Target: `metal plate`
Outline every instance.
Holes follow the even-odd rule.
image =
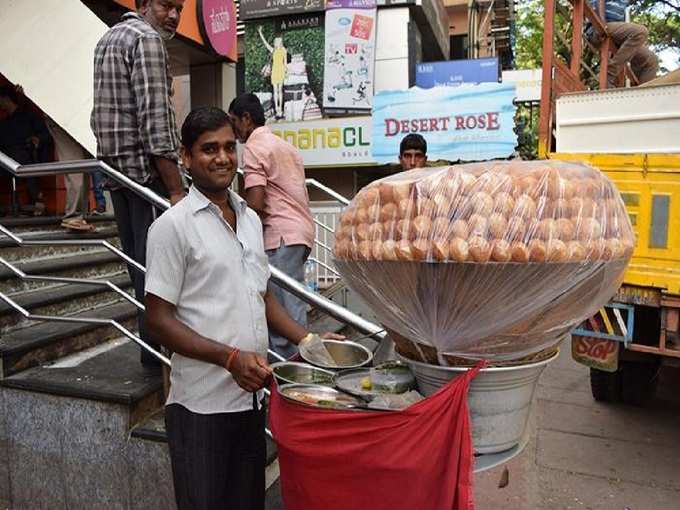
[[[329,386],[334,386],[334,373],[330,371],[305,363],[290,361],[273,363],[271,367],[278,383],[281,385],[286,384],[311,384]]]
[[[370,377],[370,369],[365,369],[361,368],[357,369],[345,370],[336,374],[335,381],[334,380],[335,386],[344,392],[362,397],[372,397],[380,394],[380,392],[371,390],[366,390],[362,388],[361,380],[367,377]]]
[[[322,409],[344,409],[365,408],[365,403],[358,398],[326,386],[303,384],[287,384],[279,387],[279,392],[282,397],[289,401],[310,407]]]
[[[381,389],[374,388],[370,389],[363,389],[362,380],[366,378],[371,378],[371,369],[358,369],[346,370],[338,373],[335,378],[335,386],[341,390],[351,394],[359,396],[363,398],[368,398],[383,394],[399,394],[415,388],[415,378],[408,367],[404,364],[395,369],[400,371],[407,370],[408,380],[404,379],[400,384],[403,384],[403,391],[396,391],[392,392]],[[375,385],[375,379],[371,382]],[[373,374],[377,379],[377,374]],[[389,368],[384,369],[389,371]]]

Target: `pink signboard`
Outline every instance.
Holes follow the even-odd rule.
[[[233,0],[200,0],[197,2],[199,25],[200,31],[205,41],[210,43],[210,45],[216,53],[222,56],[232,58],[237,39],[236,18],[236,10]]]

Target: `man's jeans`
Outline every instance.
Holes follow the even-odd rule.
[[[104,193],[103,176],[101,171],[95,171],[91,173],[92,179],[92,186],[95,199],[96,205],[101,208],[106,208],[106,199]]]
[[[310,253],[310,248],[304,245],[294,245],[286,246],[282,244],[279,248],[266,251],[270,264],[301,283],[304,283],[304,265]],[[307,307],[306,303],[273,283],[269,283],[269,289],[276,298],[286,310],[292,319],[306,327],[307,323]],[[270,348],[279,354],[288,358],[298,353],[297,347],[285,338],[276,334],[270,328],[269,335]]]
[[[633,71],[641,84],[655,78],[658,70],[658,57],[647,47],[648,37],[648,31],[646,27],[635,23],[615,22],[608,22],[607,29],[612,41],[619,48],[611,58],[608,65],[608,86],[612,88],[618,86],[618,78],[624,65],[629,62]],[[599,34],[594,34],[593,44],[600,46]]]
[[[146,266],[146,249],[148,230],[151,224],[162,211],[158,211],[146,200],[129,189],[124,188],[111,191],[115,217],[123,252],[131,258],[140,264]],[[144,275],[128,264],[128,272],[134,287],[135,296],[138,301],[144,303]],[[138,319],[139,335],[141,339],[158,351],[159,346],[150,341],[146,330],[143,311],[138,311]],[[160,366],[160,362],[152,355],[142,348],[141,358],[142,364]],[[163,196],[168,195],[159,179],[147,185],[151,190]]]

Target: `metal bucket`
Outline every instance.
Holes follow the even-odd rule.
[[[559,355],[557,353],[548,359],[523,365],[482,369],[470,384],[468,400],[474,449],[477,454],[486,454],[502,452],[518,445],[522,439],[528,420],[534,393],[538,379],[545,367]],[[401,356],[397,352],[397,357],[409,365],[414,373],[420,392],[426,396],[433,394],[441,387],[454,378],[469,369],[465,367],[446,367],[417,362]]]

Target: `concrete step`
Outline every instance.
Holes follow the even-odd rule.
[[[115,301],[120,300],[120,295],[102,286],[82,284],[62,284],[49,287],[26,291],[12,297],[17,304],[34,314],[54,316],[72,315],[79,312],[92,309],[98,306]],[[5,334],[17,328],[26,327],[33,321],[29,321],[7,303],[0,302],[0,334]],[[128,292],[132,291],[132,285],[127,272],[119,272],[97,280],[108,281],[116,285],[122,290]]]
[[[62,322],[41,322],[29,327],[18,329],[3,335],[0,339],[0,378],[5,378],[16,373],[59,358],[63,356],[89,348],[116,337],[120,336],[120,332],[112,326],[102,326],[94,324]],[[71,317],[86,318],[113,319],[131,330],[136,326],[136,309],[131,303],[118,301],[90,310],[79,312]]]
[[[87,263],[90,257],[84,254],[82,259],[78,256],[72,256],[73,265],[69,267],[65,266],[63,268],[52,271],[36,272],[25,271],[26,274],[36,276],[53,276],[84,279],[98,279],[109,278],[126,271],[126,267],[123,263],[119,262],[117,257],[112,261],[108,257],[104,257],[92,264]],[[14,277],[10,279],[0,279],[0,291],[11,296],[17,296],[22,294],[40,289],[46,290],[64,284],[57,282],[46,280],[23,279],[18,277]],[[50,261],[45,261],[45,266],[50,266]]]
[[[15,232],[23,232],[43,229],[47,226],[59,226],[63,220],[63,216],[20,216],[18,217],[6,216],[0,218],[0,224]],[[113,215],[86,215],[85,218],[89,223],[97,224],[107,222],[112,222],[115,220]]]
[[[142,368],[137,346],[128,341],[118,341],[61,361],[49,367],[37,367],[6,378],[0,384],[0,401],[3,407],[3,417],[0,427],[0,444],[2,448],[0,459],[0,499],[9,508],[48,508],[58,510],[73,508],[167,509],[174,507],[173,499],[165,498],[159,487],[172,483],[169,465],[129,438],[130,428],[147,416],[159,409],[162,403],[162,382],[160,372]]]
[[[100,239],[104,239],[109,240],[116,239],[118,235],[116,224],[111,222],[100,225],[95,232],[74,232],[63,229],[53,230],[41,230],[28,232],[24,234],[18,234],[25,241],[78,240],[89,239],[87,240]],[[0,233],[0,249],[2,249],[1,256],[7,260],[14,261],[19,260],[23,261],[44,256],[70,253],[79,249],[71,245],[65,246],[48,245],[32,246],[17,246],[15,242],[4,234]],[[78,247],[87,250],[93,247]]]
[[[53,274],[63,271],[78,269],[87,266],[97,266],[114,262],[119,262],[121,259],[114,253],[104,248],[98,248],[88,247],[88,249],[83,251],[77,251],[58,256],[46,256],[18,262],[13,264],[21,270],[28,274],[34,275]],[[0,266],[0,282],[6,280],[15,278],[14,273],[4,266]]]
[[[161,371],[144,368],[139,361],[139,347],[127,338],[116,337],[98,346],[60,359],[52,363],[45,363],[4,378],[0,384],[5,387],[74,398],[79,398],[133,406],[129,427],[132,427],[159,409],[163,401],[163,388]]]

